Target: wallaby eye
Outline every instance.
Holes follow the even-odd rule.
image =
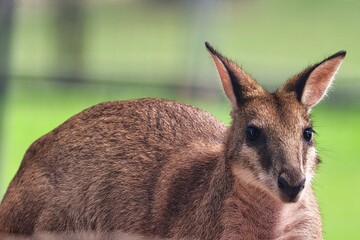
[[[304,139],[308,142],[312,142],[313,138],[313,133],[315,133],[315,131],[311,128],[306,128],[303,133],[303,135]]]
[[[246,136],[248,140],[253,141],[257,140],[260,136],[260,129],[254,126],[250,126],[246,128]]]

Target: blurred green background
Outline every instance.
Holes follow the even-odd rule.
[[[0,119],[1,123],[0,200],[17,169],[26,150],[32,142],[86,107],[105,101],[144,97],[159,97],[172,99],[198,106],[212,113],[225,122],[229,123],[229,105],[223,95],[214,66],[204,47],[204,41],[208,41],[225,55],[236,61],[259,82],[270,90],[274,90],[291,75],[331,54],[343,49],[347,50],[348,54],[337,76],[333,89],[325,100],[312,113],[318,135],[316,139],[319,153],[322,160],[314,184],[323,217],[325,239],[360,239],[360,92],[360,1],[353,0],[291,1],[224,1],[206,0],[190,1],[150,0],[146,1],[130,0],[77,1],[23,0],[15,1],[5,0],[0,3]]]

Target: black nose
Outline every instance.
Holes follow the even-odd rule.
[[[279,187],[282,191],[284,193],[291,199],[289,200],[294,200],[302,189],[304,188],[306,179],[305,180],[305,176],[297,185],[290,185],[288,181],[286,180],[285,175],[283,172],[279,177],[278,180],[278,185]]]

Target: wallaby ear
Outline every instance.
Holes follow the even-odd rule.
[[[339,52],[308,68],[292,78],[278,90],[280,91],[285,91],[289,92],[294,91],[298,100],[307,108],[310,109],[318,103],[326,94],[346,54],[346,51],[339,51]]]
[[[211,55],[214,61],[218,71],[224,91],[227,97],[230,101],[233,109],[237,108],[245,99],[265,92],[260,85],[247,74],[238,66],[233,62],[223,56],[218,52],[207,42],[205,42],[205,46]]]

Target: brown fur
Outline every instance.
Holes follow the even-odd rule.
[[[23,161],[0,206],[0,232],[8,234],[59,234],[94,233],[115,233],[119,230],[124,233],[157,238],[216,239],[322,239],[321,222],[316,202],[311,187],[311,178],[316,168],[317,159],[314,147],[302,139],[303,130],[312,125],[307,112],[325,93],[324,82],[330,84],[333,76],[341,62],[337,56],[327,59],[325,70],[320,63],[307,75],[311,82],[306,91],[307,96],[313,96],[311,89],[315,89],[317,96],[304,99],[301,95],[307,80],[302,73],[292,79],[275,93],[266,92],[240,68],[207,45],[217,67],[227,96],[232,104],[232,124],[227,127],[208,113],[190,106],[160,99],[144,99],[104,103],[84,110],[33,143],[25,154]],[[289,200],[277,186],[278,175],[285,171],[288,183],[295,186],[303,176],[307,177],[305,188],[296,199]],[[246,137],[246,129],[248,125],[260,127],[262,134],[259,141],[251,142]],[[322,77],[316,70],[327,71],[319,89],[311,76]],[[309,98],[312,102],[302,102]]]

